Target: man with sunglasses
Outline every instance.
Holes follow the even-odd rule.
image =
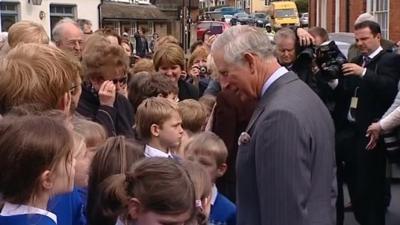
[[[77,112],[84,116],[89,118],[94,121],[100,123],[106,129],[108,136],[124,135],[129,137],[133,136],[132,126],[134,117],[132,108],[127,98],[127,71],[129,60],[121,46],[113,45],[104,37],[97,34],[92,34],[97,36],[93,37],[92,41],[96,42],[89,45],[82,56],[82,64],[85,80],[82,86],[82,94],[78,105]]]

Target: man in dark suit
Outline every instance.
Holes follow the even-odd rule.
[[[314,92],[292,72],[280,66],[273,53],[273,48],[267,36],[257,29],[246,26],[237,26],[229,29],[219,36],[212,47],[212,54],[219,72],[227,81],[228,87],[245,97],[259,99],[258,105],[246,129],[239,138],[239,149],[237,155],[237,190],[238,224],[243,225],[333,225],[335,221],[336,179],[335,174],[334,139],[334,130],[332,121],[328,111],[322,102]]]
[[[380,118],[391,105],[397,92],[397,85],[400,72],[398,64],[400,63],[400,56],[383,50],[380,44],[381,36],[380,26],[376,22],[370,21],[365,21],[355,25],[355,32],[356,44],[362,55],[358,57],[351,63],[344,64],[342,69],[345,76],[339,84],[338,88],[343,90],[343,93],[350,93],[351,99],[344,100],[350,108],[345,109],[342,113],[347,115],[354,125],[355,140],[354,155],[353,161],[349,162],[352,174],[348,182],[352,205],[357,221],[362,225],[385,225],[385,208],[384,204],[385,182],[385,156],[383,142],[378,143],[374,148],[367,150],[369,140],[366,136],[366,132],[369,125]]]

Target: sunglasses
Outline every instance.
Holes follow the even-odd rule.
[[[119,83],[122,84],[127,84],[128,78],[126,75],[125,77],[118,79],[114,79],[111,81],[115,84]]]

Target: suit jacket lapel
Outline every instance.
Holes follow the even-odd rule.
[[[297,79],[299,79],[297,75],[293,72],[289,71],[273,83],[271,85],[263,95],[260,100],[248,124],[245,131],[247,134],[254,125],[257,120],[264,111],[268,102],[268,100],[276,91],[279,87]]]

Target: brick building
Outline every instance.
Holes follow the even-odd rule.
[[[353,28],[354,22],[359,15],[366,12],[370,13],[376,17],[381,26],[383,37],[396,41],[400,41],[400,27],[396,22],[400,16],[400,10],[394,10],[400,8],[400,1],[396,0],[309,0],[309,22],[310,26],[320,26],[326,28],[330,32],[353,32]]]

